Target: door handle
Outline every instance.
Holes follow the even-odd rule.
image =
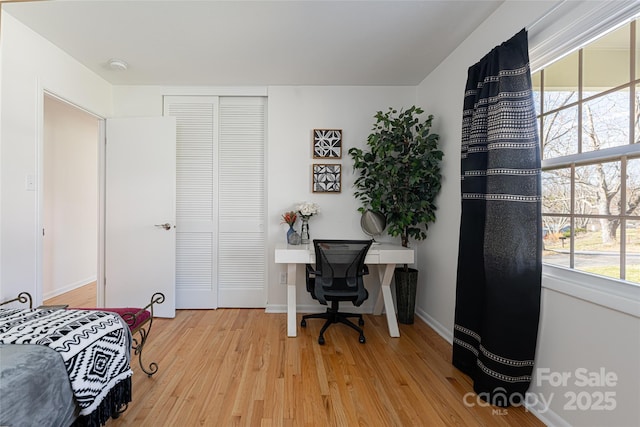
[[[161,227],[165,229],[166,230],[170,230],[172,227],[170,223],[165,223],[163,224],[155,224],[156,227]]]

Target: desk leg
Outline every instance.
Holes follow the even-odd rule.
[[[297,264],[289,262],[287,272],[287,333],[288,337],[296,337],[297,335],[296,303],[296,282]]]
[[[390,337],[399,337],[400,335],[390,286],[396,264],[386,264],[383,271],[383,265],[377,265],[381,288],[374,309],[374,314],[382,314],[382,307],[384,303]]]
[[[381,287],[377,295],[376,301],[374,305],[373,312],[374,315],[381,315],[383,312],[384,304],[384,300],[382,291]],[[377,273],[378,277],[378,283],[382,284],[384,281],[384,274],[385,270],[383,265],[370,265],[369,268],[373,267]]]

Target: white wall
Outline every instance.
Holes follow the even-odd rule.
[[[2,95],[0,141],[0,299],[9,299],[21,291],[30,291],[38,304],[42,301],[42,296],[36,285],[39,260],[37,250],[41,234],[37,208],[41,191],[26,191],[25,176],[33,175],[39,188],[41,178],[38,174],[41,158],[43,99],[43,90],[48,90],[101,116],[109,116],[111,108],[111,86],[86,68],[4,12],[2,18],[0,41],[1,79]]]
[[[430,226],[428,240],[418,244],[417,266],[421,269],[417,310],[444,336],[451,340],[455,302],[455,284],[460,207],[459,182],[459,148],[463,93],[467,69],[491,49],[543,14],[550,6],[549,2],[507,2],[416,88],[408,87],[336,87],[204,88],[115,87],[113,92],[114,116],[162,115],[162,94],[269,95],[269,105],[267,161],[268,179],[268,299],[270,307],[275,310],[286,303],[285,287],[278,284],[281,268],[273,263],[273,246],[284,239],[285,227],[280,225],[280,215],[301,200],[313,200],[320,204],[323,213],[311,220],[311,234],[361,237],[356,203],[350,189],[353,178],[348,157],[342,159],[344,171],[342,194],[315,195],[310,190],[311,132],[312,128],[335,127],[344,129],[345,151],[352,146],[362,146],[372,126],[374,111],[417,104],[435,116],[434,131],[440,134],[445,158],[443,165],[444,180],[436,223]],[[1,78],[0,183],[0,299],[8,299],[24,289],[35,293],[38,228],[37,210],[38,192],[25,191],[24,176],[38,172],[39,151],[38,119],[42,109],[42,87],[102,116],[110,116],[112,103],[111,86],[4,13],[0,39]],[[640,357],[638,317],[547,287],[543,291],[540,341],[538,346],[537,367],[559,372],[583,367],[589,369],[603,367],[618,374],[620,380],[615,389],[618,405],[614,412],[573,411],[562,409],[565,403],[564,390],[542,384],[531,389],[546,396],[555,393],[550,412],[543,415],[558,425],[640,425],[638,361]],[[304,292],[298,292],[300,305],[308,302]],[[575,387],[571,391],[586,391]]]
[[[97,273],[98,223],[98,155],[99,122],[97,118],[54,98],[47,96],[44,101],[44,140],[43,161],[44,171],[43,188],[44,198],[43,209],[44,213],[43,222],[45,233],[43,240],[43,298],[47,299],[96,280]]]
[[[542,415],[557,425],[567,424],[578,426],[625,426],[634,427],[640,425],[640,330],[640,319],[638,315],[600,305],[550,287],[544,283],[553,280],[548,276],[543,279],[541,318],[535,367],[536,375],[529,392],[552,399],[549,412]],[[603,397],[604,393],[612,393],[611,402],[599,401],[605,407],[614,406],[613,410],[581,410],[572,400],[573,396],[579,399],[578,404],[594,403]],[[607,385],[594,387],[581,385],[581,377],[585,372],[597,379],[614,375],[616,380]],[[554,384],[554,373],[568,374],[566,383]]]
[[[286,271],[286,266],[274,264],[274,248],[277,243],[285,241],[286,226],[280,224],[283,212],[294,209],[295,204],[309,200],[319,204],[321,212],[310,220],[311,237],[317,236],[341,238],[366,238],[359,225],[360,215],[357,211],[359,205],[353,196],[352,186],[354,179],[352,163],[346,151],[353,146],[364,147],[374,121],[374,114],[391,106],[400,108],[415,104],[415,87],[337,87],[277,86],[265,88],[225,88],[134,86],[116,86],[114,90],[114,116],[131,116],[162,115],[162,95],[189,95],[268,96],[268,133],[266,153],[267,187],[267,302],[269,311],[286,311],[286,286],[280,283],[280,271]],[[319,194],[311,192],[311,164],[324,161],[312,158],[312,132],[313,128],[337,128],[343,130],[343,158],[339,161],[326,161],[326,163],[341,163],[343,169],[342,192],[338,194]],[[303,275],[299,274],[298,305],[317,309],[317,305],[304,290]],[[361,309],[368,310],[375,300],[374,293]]]
[[[542,308],[539,339],[536,360],[536,369],[547,369],[551,372],[569,372],[573,375],[565,387],[554,387],[539,375],[535,375],[531,392],[552,400],[550,410],[539,414],[549,423],[556,425],[596,426],[640,426],[640,326],[638,293],[627,286],[619,297],[612,298],[603,305],[596,292],[582,291],[578,294],[571,291],[582,286],[581,282],[570,285],[567,279],[552,280],[546,269],[543,279]],[[435,116],[434,131],[440,134],[445,158],[443,165],[443,188],[437,203],[439,208],[436,223],[430,227],[428,240],[421,245],[417,263],[421,271],[418,300],[418,313],[451,342],[454,318],[456,277],[460,208],[460,149],[463,96],[467,75],[467,69],[497,45],[508,39],[549,10],[551,3],[518,1],[505,3],[466,40],[433,72],[418,86],[416,103]],[[569,393],[583,393],[583,398],[596,398],[595,391],[616,392],[616,407],[614,411],[572,410]],[[586,387],[576,384],[576,369],[583,368],[591,372],[598,372],[601,367],[617,374],[619,380],[614,387]],[[576,16],[564,16],[567,26]]]
[[[295,204],[308,200],[319,204],[321,212],[310,220],[310,237],[337,238],[369,238],[361,231],[360,224],[359,204],[353,196],[353,183],[355,179],[351,159],[347,153],[350,148],[355,146],[363,148],[374,123],[374,114],[380,110],[386,111],[390,106],[400,108],[415,104],[415,87],[325,87],[279,86],[269,88],[268,175],[268,244],[269,286],[268,301],[271,310],[284,310],[286,303],[286,286],[279,284],[279,273],[286,271],[286,265],[274,265],[274,250],[276,242],[285,242],[286,225],[280,225],[280,217],[285,211],[293,209]],[[338,194],[319,194],[311,192],[311,164],[326,162],[312,158],[312,132],[313,128],[335,128],[343,130],[342,178],[342,192]],[[303,285],[297,291],[297,301],[302,310],[308,305],[317,309],[317,303],[312,302]],[[373,293],[363,306],[365,310],[372,306],[377,294]],[[296,283],[304,284],[304,275],[300,270]],[[391,240],[389,236],[378,240]]]
[[[435,115],[433,131],[440,135],[441,148],[444,153],[442,165],[443,180],[441,193],[436,203],[438,207],[436,222],[430,226],[428,239],[423,242],[417,263],[425,273],[421,275],[417,304],[422,315],[426,315],[442,335],[451,341],[454,321],[455,289],[461,204],[460,193],[460,149],[463,99],[468,68],[477,62],[494,47],[507,40],[528,24],[547,11],[553,2],[517,1],[504,4],[468,38],[435,70],[417,87],[417,103],[429,113]]]

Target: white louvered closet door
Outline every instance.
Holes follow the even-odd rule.
[[[266,247],[264,226],[265,208],[265,177],[266,99],[261,97],[220,97],[219,164],[219,238],[218,249],[219,269],[218,278],[220,307],[266,307]]]
[[[175,116],[177,121],[176,244],[176,308],[259,307],[264,307],[266,303],[265,272],[266,268],[266,253],[264,233],[264,163],[266,100],[260,97],[184,97],[166,96],[164,100],[165,115]]]

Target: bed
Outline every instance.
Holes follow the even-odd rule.
[[[163,294],[155,294],[150,304],[143,309],[67,309],[57,306],[43,306],[35,309],[18,307],[7,303],[27,303],[31,307],[30,294],[22,293],[16,298],[1,304],[0,311],[0,425],[21,426],[41,425],[62,426],[101,426],[111,417],[116,417],[125,410],[131,399],[131,349],[133,348],[145,373],[150,376],[157,371],[157,364],[153,363],[146,370],[142,364],[142,349],[148,335],[153,317],[153,304],[164,300]],[[140,339],[134,339],[131,332],[140,334]]]

